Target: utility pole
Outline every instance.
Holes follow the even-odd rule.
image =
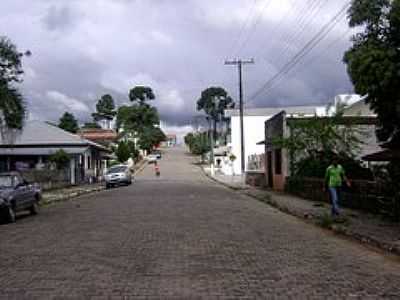
[[[244,111],[243,104],[243,96],[242,75],[242,65],[249,64],[254,64],[254,59],[246,60],[236,59],[238,60],[225,61],[225,65],[237,65],[238,67],[239,83],[239,101],[240,119],[240,123],[241,145],[241,166],[242,176],[245,172],[245,151],[244,138],[243,109]]]

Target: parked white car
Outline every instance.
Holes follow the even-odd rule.
[[[157,162],[158,158],[159,157],[155,154],[149,154],[146,158],[146,159],[148,162],[149,163],[153,163]]]
[[[115,186],[124,184],[125,185],[129,185],[132,183],[133,177],[130,168],[126,165],[118,165],[111,167],[104,176],[106,187],[107,188],[109,188]]]

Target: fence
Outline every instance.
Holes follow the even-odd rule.
[[[396,216],[400,213],[398,205],[393,194],[389,196],[384,184],[372,181],[356,180],[352,180],[352,187],[343,189],[341,200],[341,205],[348,208],[356,209],[376,214],[383,214],[392,216]],[[314,178],[305,178],[289,177],[286,181],[286,185],[285,190],[290,193],[301,197],[305,199],[316,201],[330,202],[328,193],[323,193],[324,182],[322,179]]]
[[[264,171],[265,169],[265,155],[263,154],[257,155],[259,154],[256,154],[248,156],[247,170],[252,171]]]
[[[44,170],[32,170],[20,171],[23,178],[29,182],[34,182],[39,184],[43,190],[49,190],[58,188],[62,188],[70,185],[70,169],[56,170],[50,170],[46,169]]]

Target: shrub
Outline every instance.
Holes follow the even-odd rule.
[[[62,149],[58,150],[53,154],[49,157],[49,162],[50,162],[55,164],[57,169],[62,169],[66,167],[70,160],[70,158],[68,154]]]

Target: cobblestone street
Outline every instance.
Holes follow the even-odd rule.
[[[191,164],[192,159],[180,148],[167,151],[160,164],[161,178],[156,178],[150,165],[145,169],[131,186],[102,191],[44,208],[39,216],[20,216],[16,224],[0,225],[0,299],[86,298],[101,299],[117,298],[136,299],[372,299],[380,298],[400,299],[400,263],[355,243],[339,238],[332,234],[284,214],[265,204],[221,186],[205,177],[199,167]]]

